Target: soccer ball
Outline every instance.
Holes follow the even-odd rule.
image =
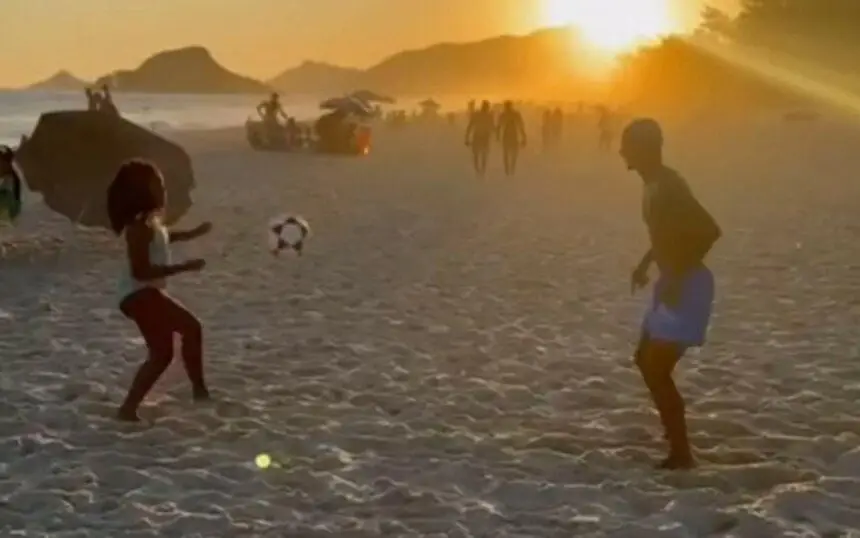
[[[289,249],[301,255],[305,241],[310,233],[310,228],[306,221],[302,218],[297,216],[280,216],[270,220],[269,231],[269,244],[270,250],[274,255],[278,255],[282,250]]]

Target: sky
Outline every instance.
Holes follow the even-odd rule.
[[[438,42],[469,41],[508,33],[520,34],[550,25],[545,9],[547,0],[0,0],[0,18],[3,22],[3,40],[11,54],[0,55],[0,87],[20,87],[45,78],[63,68],[84,79],[92,79],[117,69],[134,68],[156,51],[198,44],[207,47],[219,62],[231,70],[265,80],[307,59],[365,68],[400,50],[424,47]],[[682,31],[695,25],[700,9],[705,3],[731,10],[737,0],[656,0],[667,4],[673,17],[672,27]],[[572,3],[603,5],[602,0],[568,0]]]

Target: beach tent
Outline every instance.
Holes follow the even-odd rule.
[[[327,110],[340,111],[360,117],[369,117],[374,115],[374,110],[366,103],[354,97],[348,96],[346,97],[338,97],[328,99],[320,103],[320,108]]]
[[[31,191],[40,192],[45,203],[53,210],[82,225],[109,228],[106,206],[106,190],[122,163],[133,158],[147,159],[157,165],[163,174],[168,195],[168,204],[165,217],[167,224],[175,222],[187,212],[191,205],[191,191],[195,185],[191,159],[181,147],[140,126],[121,118],[85,111],[61,111],[42,114],[33,132],[16,151],[16,161],[22,170],[25,182]]]
[[[363,102],[368,103],[396,104],[396,100],[394,98],[377,93],[370,90],[363,89],[354,92],[349,96],[358,99]]]
[[[439,103],[432,99],[427,99],[421,102],[417,105],[422,109],[422,115],[436,115],[441,107]]]

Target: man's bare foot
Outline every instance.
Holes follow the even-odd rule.
[[[685,455],[670,455],[659,464],[658,464],[657,469],[666,470],[685,470],[695,468],[695,461],[691,454],[687,454]]]
[[[193,390],[193,400],[196,402],[203,402],[211,400],[211,396],[207,388],[203,387],[204,388],[197,388]]]
[[[137,411],[132,409],[126,409],[121,407],[118,411],[116,417],[119,420],[125,422],[140,422],[141,420],[137,413]]]

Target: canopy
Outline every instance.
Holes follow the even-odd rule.
[[[86,111],[59,111],[46,113],[41,116],[31,136],[23,142],[16,153],[16,160],[23,172],[24,179],[30,190],[42,193],[45,203],[53,210],[82,225],[110,228],[106,207],[106,194],[107,188],[120,166],[129,159],[140,158],[153,162],[163,174],[168,195],[168,205],[165,217],[168,224],[180,219],[191,206],[191,192],[195,184],[190,157],[181,147],[144,128],[122,118]]]
[[[396,103],[396,99],[366,89],[353,92],[350,96],[366,103],[374,103],[374,102],[386,104],[392,104]]]
[[[370,106],[358,99],[350,96],[345,97],[339,97],[327,99],[320,104],[320,108],[330,110],[336,110],[351,114],[358,116],[367,117],[372,116],[374,113]]]

